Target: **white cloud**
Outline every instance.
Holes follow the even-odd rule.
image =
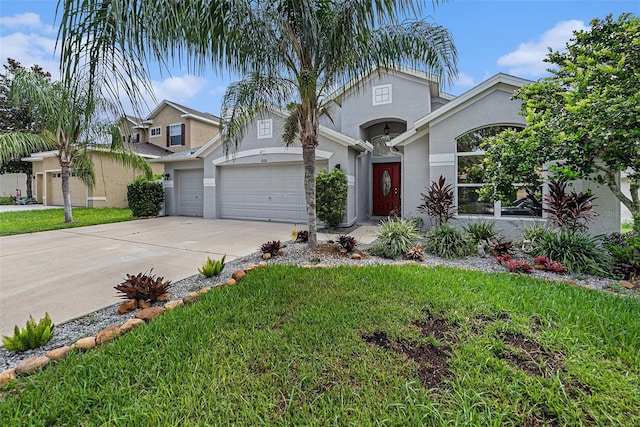
[[[475,78],[463,72],[459,72],[458,76],[454,84],[456,88],[468,88],[476,85]]]
[[[210,91],[209,92],[210,95],[215,96],[220,95],[225,93],[227,89],[227,87],[222,85],[218,85]]]
[[[18,14],[10,17],[0,17],[0,25],[12,29],[22,29],[39,30],[46,33],[54,33],[56,30],[50,25],[43,24],[39,15],[31,12]]]
[[[156,99],[159,102],[164,99],[170,100],[181,103],[184,103],[196,96],[207,84],[207,79],[187,74],[181,77],[170,77],[161,81],[154,81],[152,83]]]
[[[500,66],[508,67],[511,74],[526,76],[537,77],[544,75],[549,65],[543,61],[548,52],[548,47],[556,51],[563,50],[566,44],[573,36],[573,31],[587,30],[588,28],[583,21],[578,20],[560,21],[551,29],[543,33],[538,41],[523,43],[518,46],[518,49],[499,58],[497,62]]]
[[[0,37],[0,62],[5,63],[7,58],[12,58],[18,61],[25,67],[29,67],[36,64],[40,66],[46,71],[50,72],[55,80],[59,74],[59,60],[55,53],[55,46],[56,40],[33,33],[27,34],[19,32]]]

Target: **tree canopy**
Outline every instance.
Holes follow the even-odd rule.
[[[576,32],[564,51],[550,51],[545,60],[550,66],[550,76],[521,88],[514,94],[514,98],[523,100],[521,111],[529,126],[520,132],[509,130],[485,141],[485,167],[488,183],[483,190],[484,194],[501,201],[513,182],[522,182],[535,191],[539,188],[543,168],[548,168],[550,175],[570,179],[590,179],[607,186],[632,213],[637,222],[640,212],[640,43],[640,19],[632,14],[623,14],[615,20],[611,14],[603,19],[593,19],[589,30]],[[631,187],[631,197],[626,196],[621,190],[618,174],[627,171]]]
[[[229,87],[223,101],[222,137],[226,148],[231,151],[236,150],[248,123],[258,116],[274,109],[287,115],[283,143],[301,145],[305,174],[305,190],[310,246],[316,243],[315,159],[320,117],[325,114],[327,97],[333,89],[350,81],[358,82],[363,73],[406,65],[449,79],[457,74],[457,54],[450,34],[445,28],[415,16],[426,3],[436,4],[440,1],[288,0],[263,1],[214,0],[206,2],[200,0],[168,1],[158,4],[158,0],[102,0],[98,1],[64,0],[63,23],[59,34],[65,74],[72,74],[82,67],[89,67],[91,76],[102,81],[118,81],[134,99],[138,95],[136,81],[149,81],[146,67],[151,59],[164,64],[171,59],[201,72],[207,66],[238,73],[243,79]]]

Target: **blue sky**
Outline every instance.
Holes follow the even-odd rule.
[[[459,95],[496,73],[503,72],[534,80],[546,75],[543,59],[549,47],[559,51],[569,41],[573,30],[587,28],[593,18],[602,18],[609,14],[617,16],[626,11],[640,15],[640,1],[610,0],[456,0],[425,11],[426,15],[452,32],[459,54],[459,80],[443,89],[450,94]],[[36,63],[57,76],[58,62],[54,49],[58,26],[54,21],[57,0],[0,0],[0,60],[5,63],[8,56],[28,66]],[[202,111],[219,115],[222,96],[232,77],[211,72],[203,75],[193,75],[177,66],[168,76],[152,68],[156,100],[168,99]],[[152,110],[155,105],[151,97],[148,102]]]

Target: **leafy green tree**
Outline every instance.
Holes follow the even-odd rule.
[[[457,72],[457,54],[449,32],[444,28],[426,20],[410,19],[427,1],[357,0],[285,0],[263,1],[216,0],[206,2],[191,0],[164,2],[159,6],[156,0],[102,0],[90,2],[79,0],[63,0],[62,26],[59,34],[65,74],[70,76],[86,65],[95,81],[109,80],[115,69],[134,100],[138,93],[136,81],[148,81],[147,67],[151,58],[163,64],[170,58],[183,61],[198,71],[210,65],[241,75],[242,79],[229,87],[223,101],[223,140],[227,151],[236,150],[248,122],[274,108],[289,112],[284,131],[284,143],[301,145],[305,173],[304,182],[310,246],[316,245],[315,151],[318,144],[318,129],[321,117],[326,111],[327,95],[337,86],[353,80],[356,87],[364,83],[359,77],[377,67],[381,70],[404,64],[451,79]]]
[[[11,173],[25,173],[26,180],[27,197],[32,197],[32,163],[20,160],[22,156],[27,156],[33,151],[38,151],[46,146],[33,146],[26,151],[14,146],[12,150],[9,146],[16,139],[9,136],[13,133],[20,132],[36,133],[40,132],[41,124],[38,118],[33,115],[26,99],[15,102],[9,98],[9,91],[13,78],[17,72],[25,71],[24,67],[16,60],[8,57],[7,64],[3,65],[5,71],[0,76],[0,146],[5,155],[1,157],[0,168],[0,174]],[[50,79],[50,74],[37,65],[33,65],[29,71]],[[15,149],[16,153],[11,153]]]
[[[117,127],[110,122],[102,121],[101,115],[113,109],[106,100],[95,97],[89,91],[81,78],[70,82],[52,81],[47,77],[30,71],[18,71],[13,79],[8,97],[15,102],[27,100],[32,115],[38,118],[42,126],[41,134],[30,132],[14,132],[8,135],[17,135],[33,147],[43,140],[42,134],[53,139],[61,170],[61,175],[65,222],[73,222],[70,192],[70,177],[72,172],[88,186],[92,188],[95,184],[95,174],[93,162],[89,152],[110,158],[125,166],[142,170],[150,177],[152,172],[150,167],[144,158],[123,148],[121,135]],[[111,143],[104,139],[111,136]]]
[[[538,190],[543,166],[549,167],[552,176],[568,179],[591,179],[606,186],[632,212],[636,225],[640,220],[640,74],[640,18],[630,14],[622,14],[617,20],[610,16],[603,19],[593,19],[589,30],[576,32],[564,52],[549,52],[545,61],[554,66],[550,70],[551,76],[518,89],[513,97],[523,100],[521,111],[529,126],[520,132],[508,131],[485,141],[485,173],[489,182],[482,192],[496,199],[502,199],[513,182],[522,182],[534,191]],[[621,190],[617,174],[630,169],[631,197],[627,197]]]

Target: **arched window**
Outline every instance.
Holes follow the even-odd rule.
[[[532,211],[526,199],[527,195],[523,187],[518,183],[514,183],[512,201],[504,203],[496,203],[492,200],[481,200],[478,191],[485,183],[484,165],[483,164],[484,152],[481,145],[484,139],[496,135],[509,128],[518,128],[514,126],[504,126],[490,126],[474,130],[464,134],[456,139],[456,158],[457,178],[456,183],[458,212],[461,214],[503,216],[508,215],[522,215],[526,216],[539,215],[539,212]]]

